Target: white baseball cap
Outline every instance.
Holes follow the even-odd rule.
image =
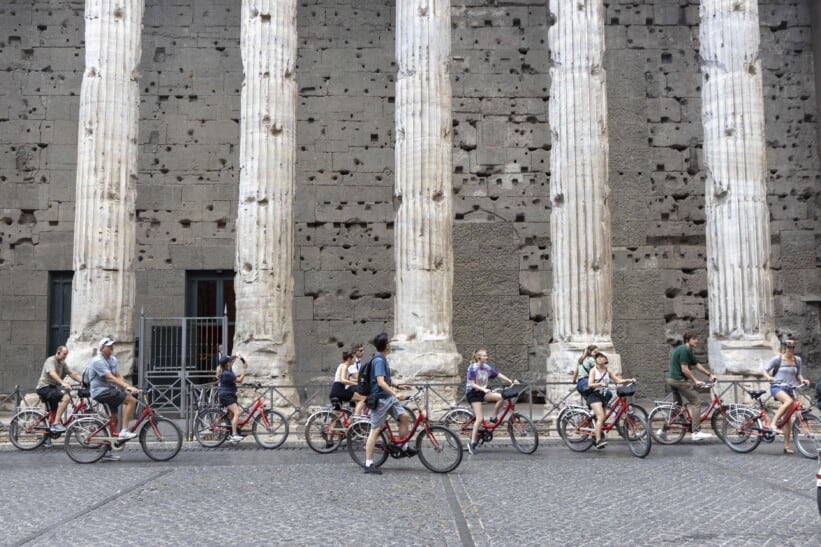
[[[108,337],[106,337],[101,340],[99,344],[99,348],[101,349],[106,346],[113,346],[115,342],[114,340]]]

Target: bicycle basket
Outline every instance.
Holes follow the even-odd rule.
[[[514,399],[518,397],[520,393],[520,389],[515,386],[509,386],[511,387],[504,388],[501,393],[503,399],[507,400],[508,399]]]
[[[635,384],[625,386],[621,386],[617,388],[617,392],[618,396],[623,397],[627,397],[631,396],[635,394],[636,388]]]

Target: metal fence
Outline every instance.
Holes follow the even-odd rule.
[[[184,424],[186,438],[192,439],[194,422],[198,412],[206,407],[218,405],[216,382],[196,382],[181,369],[172,383],[166,384],[157,381],[160,375],[148,376],[142,387],[152,389],[152,406],[162,414],[181,419]],[[292,434],[301,434],[300,427],[311,414],[329,405],[330,383],[308,383],[310,384],[256,385],[240,385],[240,402],[253,400],[262,393],[266,407],[276,409],[285,415],[291,426]],[[551,382],[537,381],[524,385],[517,402],[517,411],[529,417],[540,431],[549,432],[553,427],[554,421],[561,409],[571,403],[584,404],[582,398],[575,390],[575,385],[569,382]],[[469,407],[464,398],[464,382],[454,383],[428,383],[415,385],[421,392],[418,404],[432,422],[440,421],[451,408]],[[753,402],[745,390],[762,389],[769,391],[769,385],[766,381],[746,380],[718,383],[718,392],[724,404]],[[17,412],[29,391],[16,386],[13,392],[0,395],[0,409],[10,414]],[[649,411],[659,400],[670,400],[671,395],[655,398],[638,390],[635,400]],[[806,409],[816,404],[812,390],[798,392]],[[770,397],[766,402],[776,408]]]
[[[282,412],[290,422],[292,435],[302,431],[297,429],[314,412],[329,405],[330,384],[311,383],[298,385],[244,386],[240,383],[240,402],[253,400],[262,393],[267,406]],[[541,382],[525,384],[517,402],[517,411],[529,417],[541,432],[547,432],[551,430],[560,411],[570,403],[585,404],[575,389],[575,384],[568,382]],[[418,404],[432,422],[440,421],[447,412],[457,407],[469,407],[464,396],[465,383],[428,383],[415,385],[422,392]],[[185,410],[185,431],[187,439],[192,437],[195,417],[199,411],[206,407],[218,405],[216,382],[198,385],[190,385],[190,392],[187,398],[189,405]],[[764,389],[768,391],[769,385],[764,381],[743,381],[719,382],[718,392],[724,403],[753,403],[745,390]],[[635,401],[649,411],[657,400],[671,400],[672,395],[656,398],[647,395],[643,396],[639,390]],[[798,394],[806,409],[814,405],[813,393],[806,389]],[[248,389],[254,390],[254,397],[249,396]],[[703,404],[707,402],[705,393]]]
[[[19,385],[16,385],[11,393],[0,393],[0,410],[5,411],[11,410],[14,414],[19,410],[23,397]]]
[[[227,316],[217,317],[189,317],[157,318],[141,316],[139,330],[139,352],[136,384],[143,389],[150,388],[154,394],[154,404],[166,413],[185,417],[190,405],[187,398],[195,386],[213,381],[216,367],[213,360],[218,343],[227,349],[228,321]]]

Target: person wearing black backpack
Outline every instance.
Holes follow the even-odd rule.
[[[370,415],[370,432],[366,443],[365,466],[364,473],[369,474],[382,474],[382,470],[373,465],[373,455],[376,442],[389,414],[399,421],[399,438],[403,438],[407,435],[410,421],[409,416],[400,403],[406,397],[394,390],[410,389],[404,385],[393,385],[391,378],[391,372],[387,360],[387,356],[390,351],[389,336],[384,332],[377,335],[373,341],[377,351],[368,363],[364,364],[361,374],[366,375],[365,369],[370,368],[370,388],[368,396],[369,402],[368,406],[372,409]],[[401,448],[401,457],[411,457],[416,454],[416,450],[410,447],[405,443]]]

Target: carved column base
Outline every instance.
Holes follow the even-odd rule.
[[[609,363],[608,368],[620,376],[622,368],[620,355],[616,353],[611,340],[590,340],[575,342],[564,342],[549,344],[550,354],[548,358],[546,379],[548,383],[546,391],[545,412],[551,410],[553,405],[564,397],[568,391],[575,388],[570,384],[573,372],[578,366],[578,360],[589,344],[596,343],[599,350],[607,355]],[[564,384],[555,384],[555,382],[563,382]]]
[[[463,360],[462,356],[456,351],[456,346],[452,340],[440,340],[410,341],[399,339],[393,339],[390,346],[391,351],[388,357],[390,365],[397,376],[402,378],[402,381],[422,380],[445,383],[458,382],[461,378],[459,367]]]
[[[547,381],[570,381],[574,370],[578,367],[578,360],[589,344],[595,343],[600,351],[607,355],[609,363],[608,368],[620,376],[622,372],[620,355],[616,352],[611,340],[606,339],[602,340],[591,340],[575,342],[562,342],[549,344],[550,352],[547,364]]]
[[[232,349],[233,354],[242,353],[248,362],[247,381],[264,383],[268,379],[278,379],[280,383],[291,383],[292,379],[289,371],[293,369],[294,357],[288,346],[279,346],[269,341],[263,340],[253,341],[236,343]],[[235,372],[241,369],[241,364],[235,364]]]
[[[718,374],[739,375],[760,375],[764,365],[778,353],[779,342],[773,335],[771,339],[743,340],[721,340],[710,337],[708,341],[708,360],[709,368]]]

